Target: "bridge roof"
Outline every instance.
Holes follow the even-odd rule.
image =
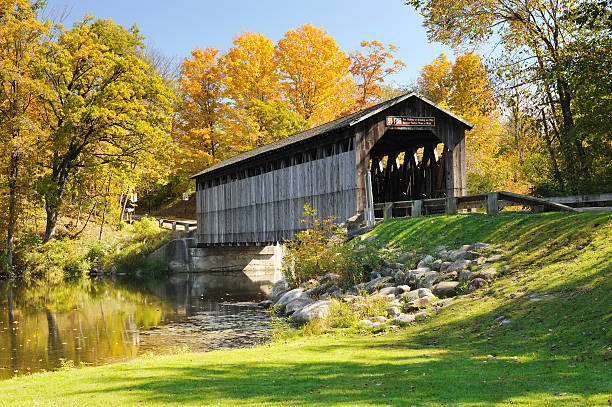
[[[397,97],[318,126],[295,134],[285,138],[245,152],[229,158],[210,167],[191,177],[196,178],[203,175],[210,174],[219,170],[234,166],[260,157],[268,153],[286,148],[314,138],[327,133],[345,128],[351,127],[376,114],[408,99],[413,97],[417,98],[443,112],[458,121],[462,123],[470,130],[473,126],[472,124],[455,115],[448,110],[440,107],[423,97],[414,93],[408,93]]]

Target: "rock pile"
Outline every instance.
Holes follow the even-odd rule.
[[[486,243],[476,243],[452,249],[447,246],[437,246],[431,254],[416,256],[409,253],[399,255],[397,263],[380,259],[380,270],[372,271],[367,281],[346,289],[341,288],[341,276],[337,274],[327,274],[304,284],[300,288],[291,289],[284,279],[275,284],[269,296],[269,300],[259,303],[263,307],[274,305],[280,311],[301,323],[327,316],[331,304],[330,299],[334,298],[347,302],[353,301],[362,293],[383,297],[388,303],[387,314],[360,321],[357,325],[366,328],[373,328],[390,323],[397,325],[407,324],[430,315],[422,310],[431,307],[439,307],[447,304],[456,296],[469,293],[487,286],[505,266],[506,257],[499,248]],[[417,267],[412,268],[407,263]]]

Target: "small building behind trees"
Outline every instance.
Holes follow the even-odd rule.
[[[307,226],[301,220],[304,204],[310,204],[323,218],[334,216],[343,221],[365,210],[370,192],[374,203],[421,199],[463,196],[466,192],[465,163],[465,131],[471,129],[471,124],[415,94],[406,94],[284,139],[238,155],[210,167],[194,176],[196,183],[198,238],[199,245],[236,244],[271,244],[292,238]]]

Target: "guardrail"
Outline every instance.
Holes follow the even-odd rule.
[[[374,210],[379,212],[382,211],[384,219],[389,219],[398,213],[402,216],[406,216],[419,217],[425,215],[444,213],[448,215],[454,215],[460,210],[468,210],[482,208],[486,208],[486,213],[491,214],[498,213],[502,208],[510,206],[517,206],[530,207],[534,212],[555,211],[578,212],[578,210],[566,205],[544,199],[503,191],[499,191],[485,194],[479,194],[457,197],[438,198],[419,200],[390,202],[374,204]]]

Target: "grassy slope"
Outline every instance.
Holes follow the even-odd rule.
[[[478,406],[501,405],[610,405],[612,397],[612,369],[609,350],[612,339],[612,219],[609,214],[549,214],[533,215],[503,214],[490,217],[473,214],[450,217],[434,217],[419,219],[397,219],[381,225],[374,231],[382,242],[418,251],[444,243],[469,243],[479,241],[498,243],[513,254],[510,273],[494,283],[488,296],[479,299],[480,291],[445,308],[427,322],[398,332],[376,336],[325,336],[295,339],[287,344],[232,351],[145,358],[118,365],[34,375],[0,382],[0,405],[49,405],[54,402],[61,406],[182,405],[351,405],[459,405]],[[501,314],[512,321],[501,327],[494,321]],[[520,291],[529,295],[514,298],[510,294]],[[535,302],[530,298],[531,290],[538,290]]]

